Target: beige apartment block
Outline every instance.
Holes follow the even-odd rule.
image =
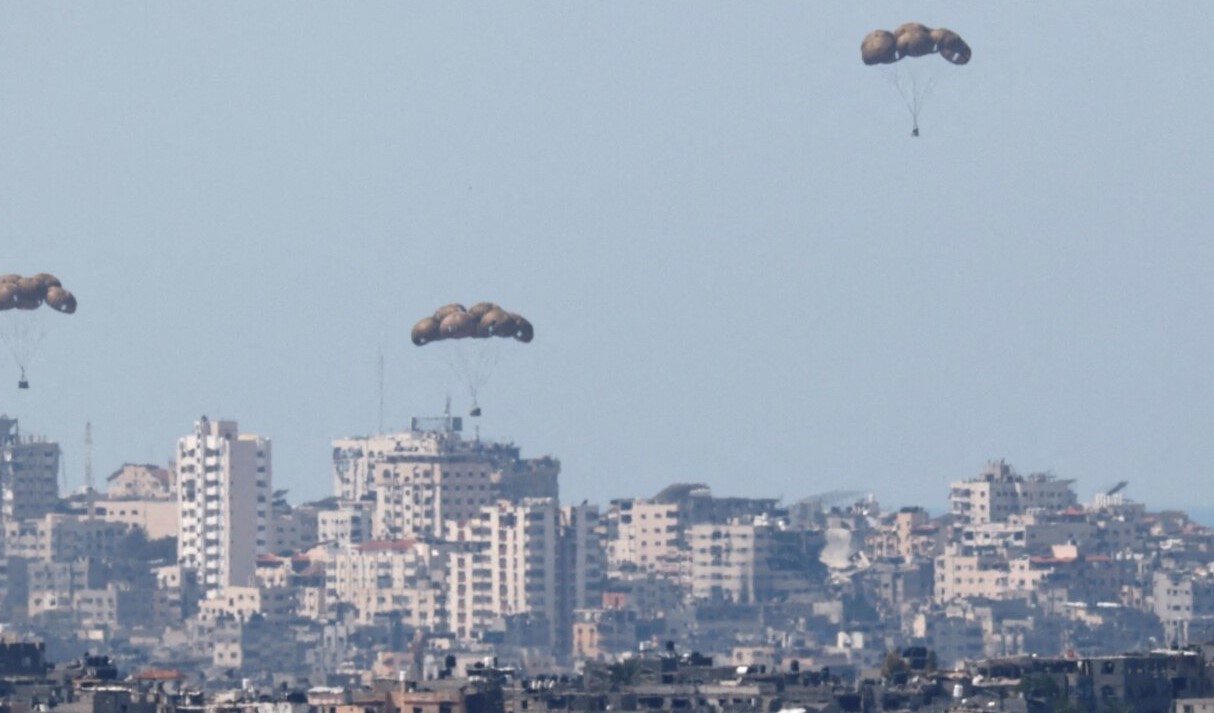
[[[219,589],[212,597],[200,602],[198,618],[203,622],[214,622],[218,619],[228,617],[240,621],[247,621],[255,614],[271,619],[285,619],[295,614],[295,593],[291,587],[232,587]]]
[[[894,519],[894,530],[896,537],[896,544],[898,555],[909,561],[921,553],[919,541],[924,534],[924,528],[930,525],[930,514],[923,508],[913,507],[915,508],[904,508],[897,512]]]
[[[120,591],[115,584],[111,583],[103,587],[80,590],[72,593],[71,609],[79,626],[83,628],[116,628],[119,624],[119,617]]]
[[[371,523],[374,509],[372,503],[363,501],[339,501],[336,509],[319,511],[317,515],[317,543],[331,544],[339,548],[348,548],[371,540]]]
[[[388,540],[419,536],[441,538],[447,521],[463,521],[474,517],[480,508],[492,505],[498,498],[503,462],[519,460],[517,449],[497,444],[464,440],[458,431],[416,431],[337,440],[333,442],[335,491],[341,501],[371,501],[373,505],[370,533],[373,540]]]
[[[105,558],[114,556],[130,528],[128,524],[90,518],[82,515],[51,513],[37,519],[30,519],[6,523],[4,529],[5,552],[8,556],[36,560],[70,561],[85,557]]]
[[[1205,641],[1209,631],[1214,630],[1214,575],[1206,570],[1201,572],[1187,571],[1161,571],[1154,574],[1152,580],[1152,609],[1164,625],[1166,644],[1182,646]]]
[[[107,477],[105,497],[112,500],[177,500],[175,472],[165,468],[149,464],[133,464],[127,463]]]
[[[1009,558],[995,554],[981,553],[953,545],[936,559],[934,597],[937,603],[947,603],[959,599],[978,598],[1001,599],[1028,596],[1051,571],[1051,567],[1035,564],[1029,556]]]
[[[1010,517],[1036,509],[1058,511],[1077,506],[1077,498],[1071,486],[1073,481],[1059,479],[1047,474],[1035,474],[1024,476],[1017,474],[1004,461],[991,461],[976,479],[951,482],[950,493],[951,512],[962,522],[974,524],[1003,521]]]
[[[457,547],[451,554],[447,580],[451,630],[461,639],[471,638],[499,622],[500,618],[516,615],[529,615],[545,622],[549,641],[556,641],[556,628],[559,616],[557,583],[558,575],[557,557],[559,512],[556,500],[549,498],[525,499],[517,505],[503,500],[490,507],[482,508],[476,518],[462,523],[451,523],[447,539]]]
[[[36,561],[28,562],[27,571],[28,582],[27,611],[29,616],[35,616],[41,612],[71,609],[74,593],[82,591],[98,589],[104,587],[104,574],[98,560],[86,558],[66,562]]]
[[[335,602],[343,602],[354,606],[358,623],[369,624],[381,615],[392,614],[409,626],[441,629],[445,625],[446,611],[442,603],[446,585],[447,555],[441,548],[409,539],[364,543],[334,554],[328,564],[326,574],[327,590]]]
[[[608,566],[614,571],[624,570],[653,572],[683,580],[689,575],[690,553],[685,544],[684,535],[685,514],[678,503],[661,503],[638,499],[624,499],[613,502],[606,518],[608,536],[606,545]]]
[[[322,586],[304,586],[299,588],[296,601],[296,614],[301,617],[319,622],[327,620],[330,614],[330,600],[326,588]]]
[[[291,507],[282,503],[272,509],[269,543],[269,551],[275,554],[294,553],[307,550],[319,542],[319,512],[315,507],[307,506]]]
[[[939,527],[932,524],[929,513],[921,507],[907,507],[889,516],[883,517],[878,526],[865,534],[865,549],[872,556],[878,558],[900,557],[907,561],[923,557],[934,558]]]
[[[177,536],[180,519],[180,503],[175,499],[140,499],[110,500],[99,500],[92,504],[94,516],[107,522],[123,524],[143,529],[149,541]]]
[[[700,524],[692,526],[689,532],[691,551],[691,591],[694,598],[723,600],[739,604],[748,604],[760,601],[770,593],[772,588],[772,574],[769,565],[773,542],[772,526],[763,524],[734,523],[730,524]]]
[[[635,650],[637,639],[636,625],[637,617],[635,612],[627,609],[576,609],[573,614],[572,622],[571,649],[572,658],[576,661],[592,660],[597,661],[610,660],[620,653]]]

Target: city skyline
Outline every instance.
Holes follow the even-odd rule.
[[[523,457],[516,446],[463,438],[453,419],[419,419],[409,432],[333,442],[335,497],[294,507],[272,490],[271,440],[239,430],[236,422],[201,418],[179,442],[180,474],[152,465],[132,465],[107,478],[102,493],[58,496],[58,444],[18,437],[15,421],[0,421],[0,478],[4,564],[0,578],[7,633],[45,641],[58,658],[86,641],[105,642],[126,666],[172,667],[188,678],[215,679],[227,671],[278,681],[280,677],[347,683],[352,670],[419,683],[439,676],[429,662],[490,655],[526,672],[579,671],[579,663],[625,661],[666,641],[741,665],[826,666],[855,678],[888,662],[890,651],[931,650],[941,670],[970,668],[992,658],[1103,656],[1204,644],[1214,612],[1213,533],[1181,512],[1155,511],[1125,496],[1125,481],[1082,503],[1070,481],[1046,474],[1020,474],[1006,461],[990,461],[974,475],[950,482],[948,515],[937,517],[921,507],[888,508],[861,492],[838,492],[787,504],[777,498],[721,496],[696,483],[670,486],[651,497],[622,498],[606,504],[559,504],[559,460]]]
[[[128,461],[166,463],[175,441],[202,413],[274,439],[276,484],[301,502],[329,493],[332,440],[378,430],[382,354],[385,431],[440,412],[448,396],[461,416],[472,406],[435,345],[414,348],[407,333],[417,318],[446,303],[492,300],[529,316],[536,340],[520,350],[504,343],[480,399],[482,434],[562,458],[565,499],[604,502],[673,482],[705,482],[721,495],[758,491],[791,499],[849,485],[884,493],[890,504],[932,502],[991,457],[1076,480],[1086,498],[1123,480],[1150,506],[1208,510],[1214,400],[1211,267],[1211,156],[1209,65],[1196,57],[1211,10],[1180,5],[1023,8],[889,2],[835,7],[674,3],[546,6],[295,6],[292,13],[227,1],[197,8],[142,2],[117,7],[44,4],[0,8],[0,153],[0,272],[56,272],[80,299],[76,315],[44,314],[46,334],[23,391],[12,363],[0,365],[0,411],[62,445],[69,482],[82,480],[85,423],[92,423],[94,472],[112,472]],[[973,60],[944,77],[921,114],[919,138],[881,68],[861,64],[859,42],[871,30],[914,20],[958,31],[973,48]],[[1107,49],[1130,26],[1143,49]]]
[[[1009,458],[989,458],[963,473],[950,477],[937,497],[918,501],[892,502],[883,498],[880,491],[857,484],[838,483],[838,487],[792,495],[785,493],[750,491],[744,497],[765,498],[788,505],[822,498],[830,502],[871,498],[886,508],[921,508],[935,518],[948,513],[951,488],[958,482],[978,477],[995,469],[1020,477],[1044,477],[1072,487],[1082,503],[1098,503],[1106,492],[1124,493],[1130,500],[1152,510],[1175,510],[1206,526],[1214,527],[1214,510],[1209,508],[1160,505],[1141,495],[1144,484],[1127,481],[1093,486],[1051,471],[1022,471]],[[407,439],[434,428],[444,430],[457,423],[456,432],[469,445],[481,445],[491,451],[504,453],[515,459],[520,457],[536,463],[553,463],[543,468],[544,490],[554,489],[562,468],[560,454],[528,450],[514,442],[481,441],[479,433],[459,431],[470,419],[449,413],[446,417],[413,417],[412,425],[394,431],[336,438],[331,441],[332,455],[328,476],[331,489],[314,497],[302,498],[287,488],[272,488],[286,492],[286,503],[300,505],[331,499],[354,502],[367,494],[352,484],[367,478],[367,466],[352,472],[345,451],[377,443],[391,443],[400,438]],[[731,496],[736,494],[718,491],[707,481],[670,481],[651,484],[649,491],[625,493],[607,500],[598,501],[569,495],[562,488],[561,503],[581,502],[604,506],[621,499],[648,500],[673,487],[706,485],[718,496]],[[131,467],[150,466],[174,471],[174,463],[130,460],[111,471],[95,471],[93,487],[104,492],[106,477],[122,475]],[[65,445],[41,434],[32,434],[20,427],[21,437],[58,446],[58,462],[67,461]],[[212,422],[235,429],[239,419],[212,418],[204,414],[193,425],[194,429]],[[64,495],[85,493],[85,482],[63,478]],[[274,438],[262,432],[251,435],[269,447]],[[389,540],[395,537],[384,531],[378,536]],[[187,437],[183,436],[175,440],[175,449]],[[16,430],[20,419],[9,419]],[[477,502],[476,507],[489,505],[491,501]],[[375,530],[368,524],[368,533]]]

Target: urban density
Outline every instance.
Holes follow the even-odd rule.
[[[295,505],[274,484],[271,436],[244,432],[234,420],[202,418],[183,427],[169,464],[126,464],[101,481],[64,493],[60,444],[23,430],[17,418],[0,416],[0,524],[2,528],[0,691],[4,711],[55,709],[136,713],[207,709],[344,713],[446,713],[537,710],[1042,710],[1214,711],[1214,572],[1214,532],[1179,511],[1153,511],[1129,498],[1124,481],[1081,503],[1071,481],[993,460],[958,475],[940,501],[885,511],[876,494],[839,489],[799,499],[717,496],[703,483],[671,483],[648,495],[599,503],[562,504],[557,456],[525,457],[519,445],[481,440],[450,415],[413,419],[407,431],[332,439],[332,497]]]

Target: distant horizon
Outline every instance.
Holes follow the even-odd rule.
[[[678,484],[704,484],[717,497],[777,498],[782,503],[791,504],[802,500],[844,491],[863,493],[853,498],[839,499],[836,504],[843,505],[855,502],[871,494],[885,513],[905,507],[921,507],[935,518],[949,513],[947,483],[940,505],[918,502],[894,502],[883,500],[879,491],[859,484],[839,483],[844,487],[793,495],[783,492],[760,494],[724,491],[711,483],[693,480],[671,480],[656,486],[650,493],[635,495],[620,495],[598,501],[578,495],[566,496],[565,482],[561,479],[562,503],[589,500],[591,504],[608,506],[611,500],[626,498],[651,499],[667,487]],[[1131,480],[1122,492],[1127,502],[1141,504],[1150,512],[1177,511],[1186,513],[1191,520],[1207,527],[1214,527],[1214,502],[1193,506],[1153,503],[1133,496],[1135,485]],[[170,461],[149,461],[133,459],[124,461],[115,467],[104,469],[102,473],[94,472],[94,485],[99,492],[104,492],[104,479],[128,464],[170,468]],[[1080,505],[1090,504],[1096,495],[1108,489],[1108,483],[1099,488],[1079,489],[1079,480],[1050,472],[1047,468],[1046,473],[1061,480],[1070,480]],[[975,465],[971,474],[954,478],[950,481],[964,481],[978,476],[984,464],[1003,460],[1017,475],[1031,475],[1041,471],[1024,471],[1017,468],[1016,463],[1007,458],[992,458]],[[288,501],[294,506],[336,497],[336,493],[331,493],[301,497],[291,492],[291,487],[282,487],[276,479],[274,490],[286,490],[289,496]],[[62,442],[42,433],[33,433],[21,425],[21,419],[0,411],[0,418],[16,418],[22,434],[57,443],[66,462],[67,451]],[[506,443],[520,448],[524,457],[552,457],[562,462],[562,477],[564,473],[564,463],[559,453],[532,454],[525,450],[524,445],[512,440],[499,440],[486,437],[490,441]],[[66,484],[64,495],[83,491],[85,486],[82,474],[78,480],[65,477],[60,480]],[[238,418],[200,414],[213,421],[236,421],[241,432],[267,436],[273,444],[274,436],[254,431],[246,431]],[[357,438],[409,432],[405,429],[342,435],[332,439]],[[469,431],[460,431],[461,437],[470,440],[476,437]],[[436,419],[442,416],[419,416],[408,419]],[[468,418],[452,413],[452,418],[460,418],[467,427]],[[329,479],[334,474],[328,470]]]

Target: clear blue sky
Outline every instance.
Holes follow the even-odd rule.
[[[275,481],[296,502],[331,494],[331,439],[377,430],[377,350],[384,349],[387,425],[467,401],[434,350],[409,344],[412,322],[445,302],[492,300],[532,318],[538,334],[531,345],[500,344],[498,366],[482,393],[482,434],[563,459],[566,500],[650,495],[671,481],[706,481],[717,493],[796,497],[839,488],[874,489],[887,504],[944,505],[948,481],[975,475],[989,457],[1075,479],[1083,496],[1128,478],[1128,495],[1154,506],[1212,506],[1214,445],[1214,240],[1214,65],[1208,57],[1214,5],[1199,2],[646,2],[8,3],[0,6],[0,272],[56,272],[81,300],[75,317],[46,314],[46,336],[24,392],[9,361],[0,368],[0,410],[64,445],[69,485],[82,482],[84,422],[92,420],[99,480],[126,461],[163,463],[202,413],[274,439]],[[858,42],[870,30],[914,20],[959,31],[974,48],[973,62],[942,79],[911,138],[909,117],[880,69],[861,65]]]

